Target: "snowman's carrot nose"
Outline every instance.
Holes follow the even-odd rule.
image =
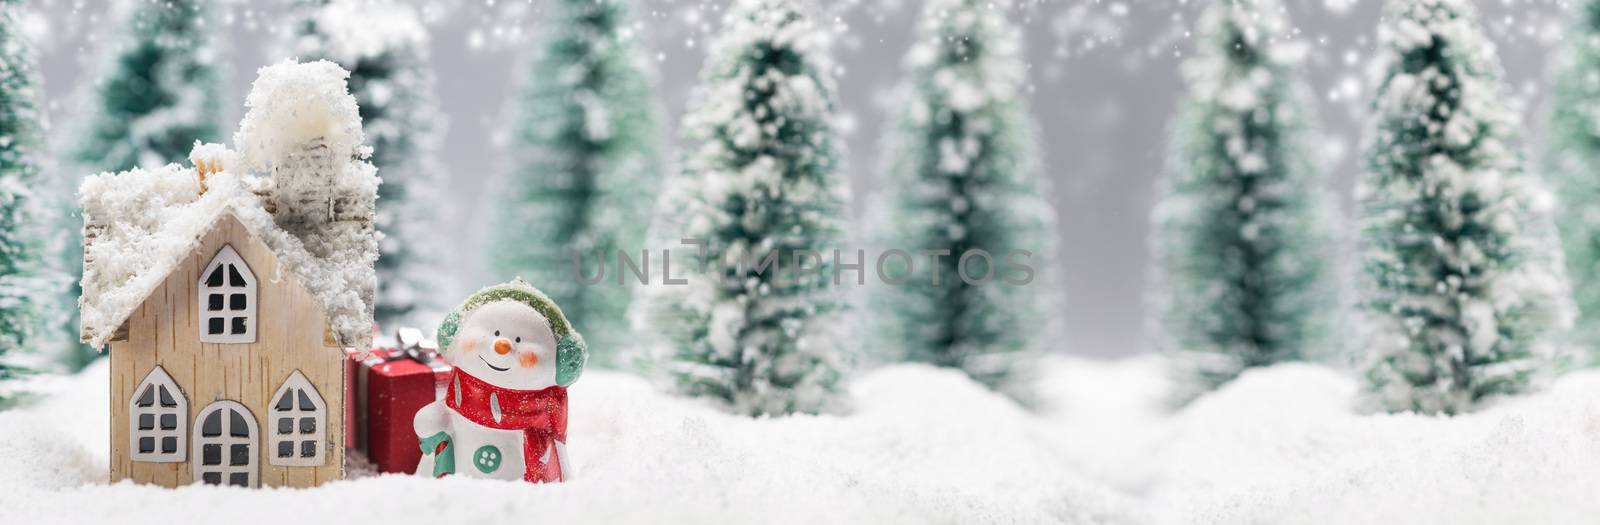
[[[495,352],[500,355],[506,355],[512,351],[512,346],[510,341],[503,338],[495,340],[494,348]]]

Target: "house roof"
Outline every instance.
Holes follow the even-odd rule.
[[[377,244],[370,222],[337,225],[314,239],[300,239],[277,225],[267,208],[272,192],[272,180],[223,172],[207,176],[207,193],[198,192],[195,169],[172,165],[161,168],[91,176],[81,189],[86,227],[85,259],[82,300],[82,339],[99,349],[199,243],[226,213],[232,213],[242,225],[266,246],[320,304],[341,344],[363,349],[370,342],[376,278],[373,265],[377,257]]]
[[[85,225],[84,268],[81,299],[81,338],[92,346],[101,348],[124,322],[192,251],[225,213],[230,213],[267,247],[321,305],[334,334],[343,345],[364,348],[370,343],[376,285],[377,234],[372,227],[378,180],[375,167],[366,162],[359,117],[344,84],[347,73],[328,62],[306,64],[285,63],[264,68],[247,103],[251,107],[235,140],[242,153],[238,155],[219,145],[199,145],[191,156],[208,171],[202,191],[198,169],[177,164],[89,176],[79,190]]]

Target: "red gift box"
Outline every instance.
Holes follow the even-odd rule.
[[[414,473],[421,455],[419,440],[413,431],[413,419],[417,411],[438,398],[438,394],[449,379],[452,367],[439,356],[435,350],[420,343],[420,331],[402,329],[393,345],[381,344],[375,349],[362,355],[353,353],[347,363],[347,399],[353,399],[347,419],[348,436],[347,447],[363,452],[379,473]]]

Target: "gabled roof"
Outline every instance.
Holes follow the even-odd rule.
[[[107,173],[89,177],[80,190],[86,227],[81,338],[92,346],[101,347],[142,303],[194,249],[225,213],[232,213],[251,234],[258,238],[320,303],[340,344],[364,349],[370,342],[376,279],[373,267],[378,255],[370,208],[355,211],[353,220],[335,221],[320,231],[298,237],[278,226],[268,209],[273,189],[273,180],[225,172],[208,175],[206,193],[199,194],[195,169],[174,164],[153,170],[136,169],[116,174]],[[375,174],[367,172],[374,194],[377,182]]]

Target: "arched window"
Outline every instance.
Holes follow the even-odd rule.
[[[198,304],[200,308],[200,341],[210,343],[253,343],[256,339],[256,280],[248,266],[231,246],[225,244],[202,273],[198,289]]]
[[[187,436],[181,424],[187,420],[187,401],[182,391],[168,374],[158,365],[144,379],[135,389],[129,404],[129,444],[130,456],[133,461],[152,462],[181,462],[185,460]]]
[[[326,405],[316,389],[301,372],[295,370],[275,393],[269,406],[269,462],[274,465],[291,466],[320,466],[325,463]]]
[[[193,453],[195,461],[191,461],[194,478],[197,483],[251,487],[259,487],[259,463],[256,449],[257,439],[256,421],[250,411],[243,405],[235,401],[223,400],[208,405],[196,418],[194,425]]]

